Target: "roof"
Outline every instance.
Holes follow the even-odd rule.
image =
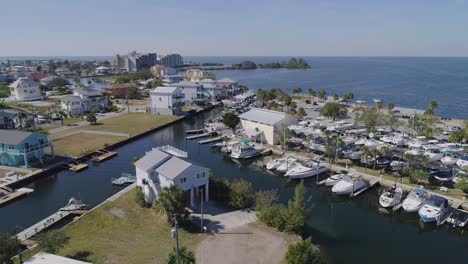
[[[18,88],[29,87],[33,87],[37,86],[36,82],[33,81],[33,80],[26,77],[20,77],[14,82],[9,86],[12,88]]]
[[[216,82],[227,83],[236,83],[238,82],[230,78],[223,78],[219,80]]]
[[[108,86],[107,85],[107,89],[125,89],[132,88],[136,88],[138,87],[134,84],[130,83],[125,83],[123,84],[112,84]]]
[[[169,86],[161,86],[157,87],[152,90],[151,89],[151,93],[156,93],[173,94],[178,88],[179,87]]]
[[[260,123],[270,125],[274,125],[286,118],[286,114],[282,112],[275,111],[258,108],[251,108],[251,110],[240,115],[239,116],[240,119],[257,122]]]
[[[188,161],[178,157],[172,156],[168,161],[164,162],[161,166],[157,167],[155,171],[159,174],[171,180],[173,180],[178,176],[188,169],[192,167],[194,168],[203,169],[203,167],[195,165],[192,163]]]
[[[64,98],[63,96],[60,100],[65,102],[74,101],[78,101],[82,99],[78,96],[66,96]]]
[[[34,72],[36,73],[32,73],[28,75],[29,78],[34,80],[38,80],[48,77],[48,75],[40,72]]]
[[[0,129],[0,143],[9,144],[18,144],[22,142],[25,139],[33,133],[31,132],[27,132],[19,130],[10,130]]]
[[[85,262],[56,255],[40,252],[35,255],[23,263],[26,264],[81,264],[88,263],[90,262]]]
[[[182,86],[189,87],[187,86],[193,87],[197,87],[201,86],[200,84],[192,82],[186,81],[181,81],[177,83],[173,83],[173,85],[178,86]]]
[[[96,68],[98,70],[110,70],[110,68],[105,66],[101,66]]]
[[[135,167],[146,171],[150,169],[157,164],[166,159],[171,156],[170,155],[156,148],[146,153],[146,155],[135,162]]]

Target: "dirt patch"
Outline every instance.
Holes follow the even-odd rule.
[[[109,212],[113,215],[121,219],[127,219],[127,215],[125,211],[123,209],[115,207],[111,207],[113,208],[110,208]]]

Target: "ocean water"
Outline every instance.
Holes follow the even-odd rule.
[[[436,100],[439,106],[436,110],[437,115],[461,118],[468,118],[468,58],[391,57],[303,57],[312,68],[308,69],[267,69],[245,70],[216,70],[216,78],[228,77],[236,80],[254,90],[261,88],[279,88],[288,91],[296,87],[302,88],[304,93],[309,87],[315,90],[324,89],[329,96],[335,94],[342,95],[348,92],[353,92],[356,99],[364,100],[371,104],[375,98],[382,100],[384,104],[392,102],[398,106],[412,108],[425,109],[430,100]],[[238,63],[246,59],[261,63],[286,60],[290,57],[186,57],[184,61],[203,62],[218,62],[228,64]]]

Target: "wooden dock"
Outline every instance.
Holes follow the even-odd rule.
[[[72,214],[71,213],[70,211],[59,211],[55,213],[38,222],[32,226],[24,230],[16,235],[18,239],[18,240],[23,241],[27,240],[42,231],[46,229],[67,217]]]
[[[21,198],[34,191],[33,189],[25,188],[20,188],[20,189],[8,193],[1,197],[0,198],[0,207],[1,207],[18,199]]]
[[[220,137],[216,137],[204,140],[198,141],[199,144],[204,144],[220,141],[224,140],[226,138],[223,136],[218,136]]]
[[[188,130],[187,129],[186,134],[194,134],[203,133],[206,131],[203,129],[197,129],[193,130]]]
[[[376,180],[371,181],[368,186],[365,187],[354,192],[350,194],[350,197],[355,197],[369,189],[373,187],[379,183],[379,179],[374,179]]]
[[[199,138],[212,136],[213,133],[211,132],[208,132],[204,133],[195,135],[189,136],[186,137],[186,140],[190,140]]]
[[[88,164],[87,163],[83,163],[77,160],[76,161],[72,161],[72,162],[68,164],[68,169],[73,172],[78,172],[87,168],[88,168]]]
[[[96,151],[96,154],[92,156],[92,160],[96,162],[101,162],[117,155],[118,153],[113,151],[109,151],[105,149],[101,149],[101,150]]]

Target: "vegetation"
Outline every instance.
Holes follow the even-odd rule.
[[[11,259],[11,258],[17,254],[20,247],[19,241],[14,237],[10,234],[6,233],[0,233],[0,263],[4,264],[8,264],[13,263]]]
[[[318,90],[317,96],[319,99],[323,101],[325,98],[326,100],[326,94],[327,94],[325,90],[320,90],[319,92]]]
[[[227,179],[223,178],[219,178],[211,176],[210,175],[209,182],[209,192],[210,200],[215,200],[224,202],[228,202],[229,200],[229,195],[230,191],[229,182]]]
[[[306,116],[307,115],[304,109],[305,108],[300,107],[297,112],[297,116],[300,118],[302,118]]]
[[[195,262],[195,257],[194,253],[186,248],[187,247],[182,246],[179,250],[179,258],[180,262],[177,261],[177,254],[175,246],[169,253],[166,259],[166,263],[169,264],[194,264]]]
[[[287,264],[303,264],[307,263],[310,264],[316,263],[320,263],[320,250],[317,246],[312,243],[310,238],[309,238],[289,245],[287,251],[286,256],[286,260]]]
[[[244,61],[238,64],[233,64],[233,68],[236,69],[246,70],[247,69],[256,69],[257,67],[256,63],[252,61],[246,60],[248,61]]]
[[[53,78],[47,85],[47,90],[52,90],[53,88],[60,87],[64,87],[71,84],[70,83],[70,82],[64,78],[56,77],[57,78]]]
[[[261,68],[267,68],[276,69],[280,68],[295,69],[301,69],[310,68],[310,67],[306,61],[302,58],[295,58],[293,57],[288,60],[289,61],[277,62],[263,64],[259,64],[258,67]]]
[[[267,208],[273,205],[274,202],[277,201],[278,197],[278,190],[276,189],[272,189],[274,190],[269,190],[259,191],[255,193],[255,204],[254,208],[257,210],[260,210],[264,208]]]
[[[438,104],[435,100],[431,100],[428,104],[428,108],[426,110],[424,114],[430,115],[431,116],[433,115],[435,110],[438,106]]]
[[[39,249],[48,253],[54,254],[56,253],[65,246],[69,239],[66,235],[64,231],[60,229],[50,231],[40,234],[38,238],[38,245]]]
[[[182,225],[188,221],[189,213],[185,205],[184,191],[175,185],[171,185],[170,187],[166,187],[161,190],[156,201],[154,203],[154,208],[161,213],[165,214],[168,222],[170,222],[172,218],[172,215],[177,215],[178,219],[180,219]]]
[[[347,111],[344,105],[332,102],[327,102],[320,110],[320,114],[328,118],[330,118],[334,120],[339,119],[346,118],[347,114]]]
[[[439,118],[436,117],[431,114],[425,114],[421,115],[415,114],[408,122],[408,126],[413,132],[415,134],[419,136],[425,136],[429,138],[430,138],[437,134],[441,133],[443,129],[436,126],[440,122]]]
[[[11,95],[9,86],[0,84],[0,98],[5,98],[10,96]]]
[[[87,115],[86,120],[86,121],[90,123],[90,125],[96,125],[97,121],[96,113],[94,112],[95,111],[91,112]]]
[[[239,124],[240,120],[238,116],[234,113],[230,112],[226,112],[222,117],[222,121],[225,125],[229,127],[230,127],[233,131],[238,124]]]
[[[149,71],[140,71],[138,72],[133,72],[123,73],[116,76],[115,77],[115,83],[119,83],[119,84],[135,82],[139,80],[144,80],[149,79],[153,77],[152,73]]]
[[[465,194],[468,194],[468,178],[464,177],[462,178],[455,184],[455,188],[462,190]]]
[[[229,201],[228,203],[231,207],[242,209],[251,206],[255,198],[255,194],[251,183],[241,178],[240,179],[236,179],[230,183]]]
[[[141,207],[146,207],[147,204],[146,203],[143,191],[141,187],[139,186],[137,186],[136,189],[134,199],[135,197],[135,202]]]
[[[375,108],[362,108],[360,113],[357,119],[356,119],[358,123],[362,124],[366,128],[367,132],[375,132],[377,127],[377,126],[382,125],[382,122],[381,115],[377,109]]]

